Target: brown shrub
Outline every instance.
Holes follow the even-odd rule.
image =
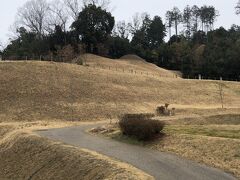
[[[159,116],[174,116],[175,114],[175,110],[177,109],[173,108],[170,110],[169,108],[168,110],[169,104],[165,104],[165,106],[160,106],[156,108],[156,115]]]
[[[156,112],[157,115],[165,115],[166,110],[164,106],[159,106],[161,107],[157,107]]]
[[[137,138],[139,140],[149,140],[158,134],[162,131],[164,127],[164,123],[156,120],[152,120],[150,117],[150,114],[146,115],[140,114],[125,114],[121,119],[119,123],[120,128],[122,133],[125,135]],[[153,117],[152,114],[151,117]]]

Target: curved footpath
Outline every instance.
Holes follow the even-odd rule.
[[[130,164],[142,170],[151,175],[157,179],[162,180],[230,180],[235,179],[232,175],[228,174],[217,169],[208,167],[188,160],[183,159],[177,156],[167,153],[160,152],[138,146],[123,143],[115,141],[110,139],[98,137],[87,133],[86,131],[99,125],[86,125],[75,127],[64,128],[58,129],[53,129],[42,131],[38,131],[37,134],[55,140],[60,141],[65,143],[94,151]]]

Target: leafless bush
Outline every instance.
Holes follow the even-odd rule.
[[[152,120],[152,119],[148,117],[152,117],[152,114],[145,115],[143,114],[125,114],[121,119],[119,123],[120,128],[122,133],[125,135],[137,138],[139,140],[149,140],[158,134],[163,130],[165,124],[162,122],[156,120]]]

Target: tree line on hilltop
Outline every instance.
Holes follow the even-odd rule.
[[[174,70],[179,70],[187,77],[194,78],[200,74],[205,77],[210,78],[217,78],[221,77],[234,80],[240,80],[240,26],[234,25],[227,30],[222,27],[215,29],[214,26],[219,13],[213,6],[186,6],[182,11],[175,7],[171,10],[167,11],[164,20],[158,15],[152,17],[147,13],[136,13],[130,22],[122,21],[116,22],[114,17],[109,9],[110,5],[110,1],[106,0],[54,0],[49,3],[45,0],[30,0],[18,10],[16,22],[14,24],[15,35],[1,53],[3,58],[14,59],[22,59],[39,56],[60,56],[68,59],[84,53],[92,53],[112,58],[118,58],[127,54],[136,54],[150,62],[162,67]],[[240,14],[240,0],[236,7],[236,15]],[[170,39],[166,43],[166,36]]]

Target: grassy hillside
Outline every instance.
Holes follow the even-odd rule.
[[[82,120],[104,120],[116,117],[124,113],[149,112],[154,112],[157,105],[167,103],[174,104],[178,111],[176,119],[188,116],[195,117],[203,117],[207,114],[212,115],[226,113],[239,112],[240,104],[240,83],[232,82],[222,82],[224,94],[224,106],[230,109],[222,111],[215,109],[221,107],[218,81],[211,81],[185,80],[177,77],[174,73],[145,62],[128,56],[120,60],[113,60],[91,55],[85,55],[87,66],[61,63],[28,61],[8,62],[0,62],[0,178],[9,179],[60,179],[83,177],[83,179],[91,179],[96,177],[100,179],[152,179],[147,175],[132,167],[88,151],[50,141],[32,134],[33,129],[51,128],[51,123],[56,127],[76,125]],[[185,140],[181,135],[182,147],[178,146],[180,140],[172,137],[172,143],[164,146],[166,151],[177,152],[182,156],[182,151],[188,152],[190,134]],[[231,168],[240,162],[236,161],[231,164],[220,161],[227,164],[225,169],[235,172],[237,168]],[[186,157],[195,156],[200,148],[194,145],[194,149]],[[233,146],[235,141],[230,142],[233,152],[235,158],[235,150],[239,146]],[[185,134],[186,129],[179,127],[176,132]],[[212,141],[208,140],[209,146],[216,147]],[[203,132],[197,129],[196,131],[205,134],[210,132]],[[158,149],[159,145],[155,144],[153,148]],[[216,157],[209,153],[208,157]],[[225,157],[217,152],[217,156]],[[200,159],[199,162],[206,162]],[[229,108],[236,108],[235,110]]]
[[[93,120],[107,118],[114,118],[123,113],[144,112],[153,112],[157,105],[165,103],[175,104],[176,107],[186,107],[197,108],[201,107],[208,108],[221,107],[219,93],[218,81],[184,80],[180,78],[163,78],[137,74],[133,74],[120,71],[115,71],[85,66],[70,64],[47,62],[23,62],[0,62],[0,121],[19,121],[52,120]],[[240,83],[234,82],[223,82],[224,100],[225,107],[240,107]],[[138,67],[146,68],[153,67],[145,62]],[[124,67],[129,67],[129,62]],[[90,58],[87,62],[91,62]]]

